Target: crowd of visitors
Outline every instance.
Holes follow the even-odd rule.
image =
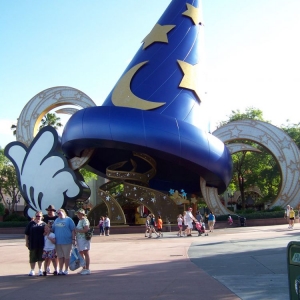
[[[185,211],[177,216],[177,221],[178,229],[177,236],[180,237],[184,236],[191,237],[192,235],[192,230],[194,229],[198,231],[198,237],[202,234],[207,235],[206,230],[205,221],[208,220],[209,231],[213,232],[216,219],[213,213],[211,212],[203,217],[199,211],[196,212],[196,218],[193,214],[193,210],[190,206],[187,211]],[[145,220],[145,237],[151,238],[154,233],[158,238],[163,236],[163,223],[161,215],[158,216],[157,223],[154,214],[150,213]]]

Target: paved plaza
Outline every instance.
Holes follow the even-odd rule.
[[[143,234],[124,234],[112,235],[108,237],[100,236],[94,236],[92,240],[91,261],[91,267],[92,274],[87,276],[79,275],[75,271],[66,276],[29,277],[28,249],[26,249],[23,235],[0,235],[0,255],[1,259],[0,278],[0,300],[17,299],[27,300],[37,297],[45,297],[49,299],[103,299],[107,300],[116,299],[124,300],[147,299],[166,299],[170,300],[183,299],[217,299],[234,300],[289,299],[287,268],[287,244],[291,241],[299,241],[300,227],[292,231],[288,230],[286,225],[275,225],[277,226],[241,227],[218,229],[207,236],[198,237],[195,231],[193,237],[177,237],[175,232],[165,232],[163,238],[145,238]]]

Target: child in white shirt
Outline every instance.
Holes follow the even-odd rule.
[[[177,236],[180,236],[181,238],[182,234],[182,227],[183,221],[182,216],[183,215],[179,214],[177,220],[179,230],[177,234]]]
[[[49,268],[50,264],[51,260],[52,261],[54,268],[54,275],[57,275],[57,257],[55,247],[56,238],[55,240],[55,234],[51,232],[51,227],[47,224],[44,228],[44,246],[42,258],[44,259],[44,270],[43,275],[46,276],[47,274],[47,268]]]

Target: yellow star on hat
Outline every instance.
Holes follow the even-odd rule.
[[[168,40],[167,33],[172,30],[175,26],[176,25],[164,25],[156,24],[151,31],[144,39],[142,42],[144,42],[143,49],[145,49],[153,43],[158,42],[168,43]]]
[[[186,62],[180,60],[176,60],[181,68],[182,72],[183,70],[184,75],[179,85],[180,87],[192,90],[196,95],[200,103],[203,99],[203,92],[200,88],[200,82],[202,78],[202,71],[201,73],[199,64],[192,65]]]
[[[199,8],[197,8],[193,6],[190,4],[186,3],[187,7],[187,10],[181,14],[191,18],[195,25],[199,25],[198,24],[202,25],[202,21],[200,16],[200,12]]]

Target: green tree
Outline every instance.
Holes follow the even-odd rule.
[[[234,172],[232,181],[235,185],[237,189],[241,192],[241,202],[243,209],[245,209],[246,199],[248,194],[247,190],[253,186],[257,186],[261,191],[263,196],[260,200],[263,202],[274,199],[278,193],[279,188],[281,179],[280,175],[280,171],[275,159],[264,147],[251,143],[252,146],[260,149],[262,151],[259,153],[248,151],[243,151],[236,153],[232,155],[233,163],[233,170]]]
[[[281,129],[291,137],[294,141],[300,150],[300,123],[296,124],[292,124],[288,123],[287,125],[281,125]],[[289,120],[286,121],[289,122]]]
[[[40,129],[47,126],[51,126],[57,130],[58,128],[63,126],[63,125],[60,121],[61,119],[54,113],[47,113],[43,118],[41,121],[41,124],[39,128]],[[13,135],[16,136],[17,126],[16,124],[12,124],[11,127],[12,132],[13,130]]]
[[[85,182],[87,183],[92,179],[97,180],[97,176],[96,174],[91,172],[84,168],[81,168],[79,171],[83,177]]]
[[[40,129],[47,126],[51,126],[57,130],[58,128],[63,126],[62,122],[61,124],[60,121],[60,117],[59,117],[54,113],[47,113],[43,118],[41,122],[41,124],[39,128]]]
[[[231,114],[228,116],[228,120],[224,121],[221,121],[217,126],[218,128],[227,124],[234,121],[249,119],[263,121],[268,122],[263,119],[263,113],[261,110],[251,107],[249,107],[245,109],[245,112],[241,112],[240,110],[235,110],[237,111],[232,110]]]
[[[20,195],[17,178],[14,166],[12,164],[4,154],[4,150],[0,148],[0,197],[4,204],[6,200],[12,201],[11,202],[10,209],[10,213],[14,212],[15,205],[18,198],[18,195]],[[5,197],[9,198],[10,199],[6,199]]]
[[[12,132],[13,130],[13,135],[16,136],[16,133],[17,125],[13,124],[11,127]]]
[[[262,193],[263,197],[263,202],[275,199],[275,198],[278,193],[280,185],[281,179],[280,170],[278,165],[275,159],[272,154],[270,154],[268,150],[262,146],[258,145],[257,148],[262,151],[260,153],[250,152],[247,161],[248,167],[250,171],[247,174],[247,186],[257,186]]]

